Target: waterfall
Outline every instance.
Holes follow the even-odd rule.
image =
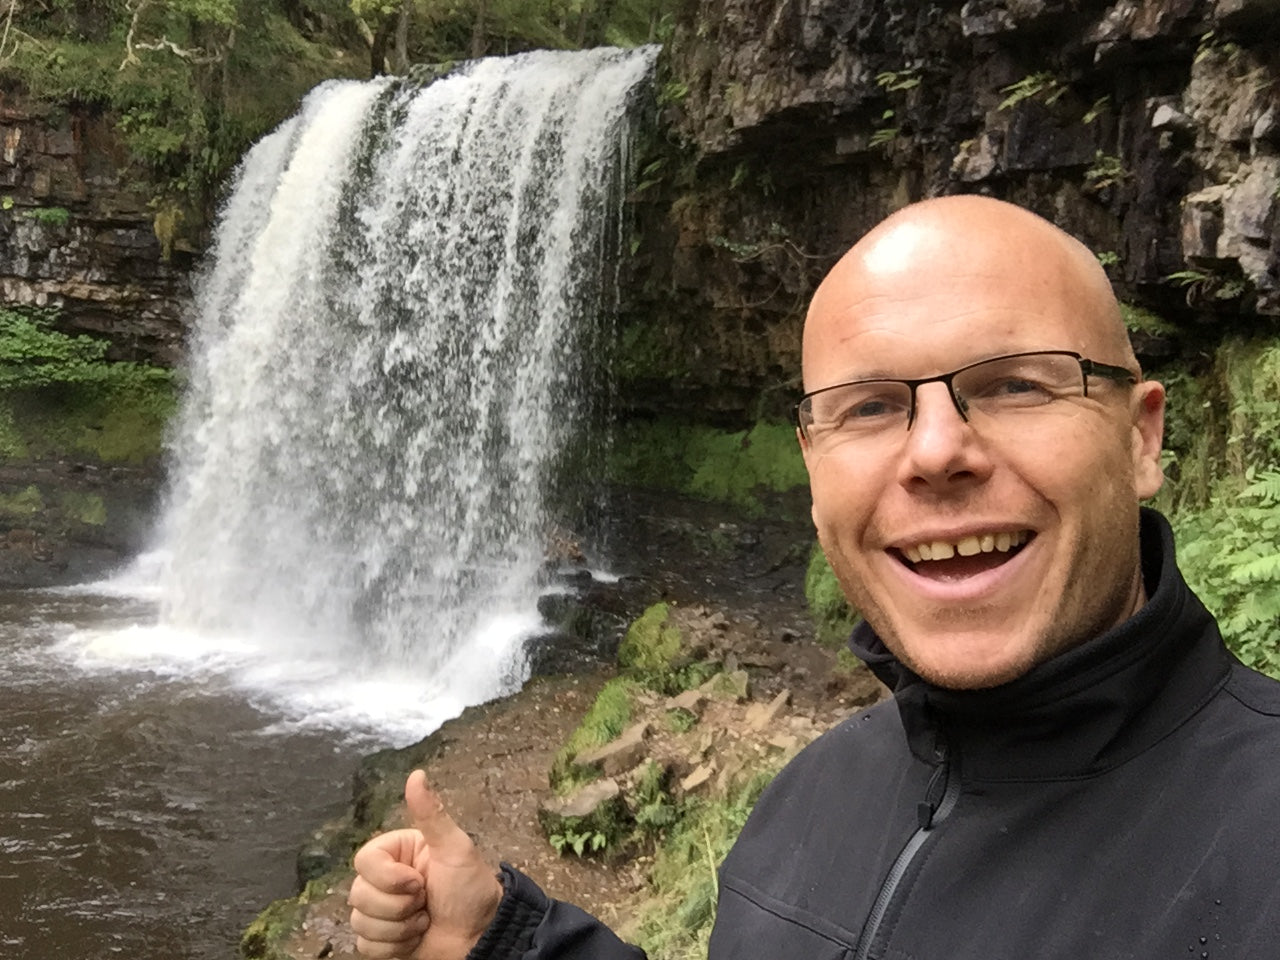
[[[188,388],[173,441],[172,472],[162,524],[162,620],[180,630],[269,641],[284,659],[341,661],[356,673],[381,670],[430,679],[465,703],[490,698],[523,679],[523,644],[532,627],[558,465],[591,411],[592,357],[609,308],[608,265],[616,255],[629,104],[653,67],[654,50],[535,53],[470,62],[424,87],[400,81],[330,82],[310,93],[299,114],[259,142],[245,158],[220,219],[209,267],[199,284]]]

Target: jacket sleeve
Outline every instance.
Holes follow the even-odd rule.
[[[495,917],[466,960],[645,960],[645,953],[637,947],[624,943],[605,925],[576,906],[549,898],[532,880],[504,862],[500,867],[504,893]]]

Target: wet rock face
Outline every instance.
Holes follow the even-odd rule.
[[[1272,0],[979,0],[948,4],[884,0],[706,0],[689,8],[668,51],[664,115],[687,146],[692,173],[665,195],[667,205],[641,224],[640,264],[648,274],[630,287],[623,320],[632,342],[649,343],[637,328],[668,338],[671,398],[655,397],[656,379],[642,380],[622,396],[632,408],[692,407],[728,417],[750,396],[758,403],[795,391],[802,312],[816,282],[840,254],[886,214],[913,200],[950,193],[982,192],[1023,204],[1063,226],[1101,255],[1120,294],[1182,324],[1227,317],[1261,326],[1280,313],[1280,183],[1280,17]],[[1180,284],[1169,277],[1190,272],[1204,279]],[[720,373],[718,386],[700,373],[706,369]]]
[[[87,109],[70,110],[37,104],[0,91],[0,269],[0,300],[8,304],[57,307],[63,328],[107,335],[113,342],[113,357],[171,364],[181,356],[181,319],[190,295],[188,277],[193,253],[188,250],[164,250],[156,232],[157,214],[140,188],[130,183],[122,151],[108,119]]]

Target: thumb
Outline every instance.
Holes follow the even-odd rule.
[[[450,817],[437,793],[430,787],[422,770],[415,770],[410,775],[405,786],[405,800],[412,826],[421,833],[427,844],[439,852],[453,852],[464,853],[472,847],[471,839]]]

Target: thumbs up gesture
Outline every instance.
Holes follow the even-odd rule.
[[[357,949],[372,960],[407,958],[414,960],[463,960],[493,919],[503,894],[502,884],[478,852],[468,835],[454,823],[421,771],[413,771],[405,785],[405,799],[413,827],[384,833],[367,842],[353,858],[357,875],[350,894],[351,925],[357,936]]]

